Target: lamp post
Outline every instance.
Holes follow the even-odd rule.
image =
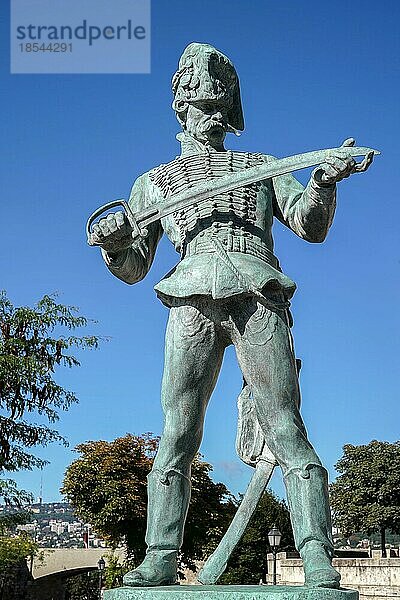
[[[273,585],[276,585],[277,581],[276,568],[276,559],[277,551],[280,545],[282,535],[278,528],[274,525],[268,534],[268,541],[273,553]]]
[[[105,569],[105,561],[103,557],[101,557],[98,562],[97,565],[99,573],[99,599],[101,600],[102,585],[103,579],[103,573]]]

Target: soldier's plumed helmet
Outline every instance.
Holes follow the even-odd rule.
[[[179,121],[184,125],[189,102],[208,101],[222,103],[226,106],[229,125],[238,130],[244,130],[244,121],[241,103],[239,82],[237,74],[232,62],[222,53],[211,45],[194,42],[188,45],[184,51],[179,61],[178,68],[172,79],[172,88],[174,95],[174,100],[172,106],[176,113]]]

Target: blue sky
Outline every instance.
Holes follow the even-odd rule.
[[[76,392],[81,402],[60,418],[59,429],[70,440],[70,449],[53,445],[41,452],[51,463],[43,472],[45,501],[58,499],[64,470],[74,457],[73,447],[84,440],[113,439],[126,433],[161,432],[162,420],[159,397],[167,309],[156,299],[152,286],[176,263],[177,255],[166,238],[161,241],[152,270],[144,281],[130,288],[107,273],[97,249],[87,247],[84,234],[85,219],[98,206],[110,200],[127,196],[134,178],[152,167],[175,158],[179,150],[175,135],[179,129],[171,106],[170,80],[183,48],[192,41],[205,41],[218,47],[232,59],[240,76],[246,128],[241,138],[228,139],[227,147],[282,156],[340,144],[350,135],[360,143],[383,151],[369,171],[339,184],[337,215],[326,243],[309,245],[277,223],[275,227],[276,252],[286,273],[299,284],[292,304],[296,353],[304,361],[301,377],[304,418],[312,441],[332,476],[344,443],[360,444],[375,439],[393,441],[399,439],[398,357],[399,353],[399,268],[398,232],[399,212],[399,34],[400,3],[396,0],[323,3],[315,1],[216,0],[152,0],[152,69],[150,75],[9,75],[8,15],[3,13],[1,67],[2,160],[0,166],[3,185],[1,266],[2,284],[15,304],[30,304],[46,293],[58,291],[62,302],[79,306],[84,314],[98,321],[89,330],[111,338],[98,351],[83,354],[81,369],[60,373],[58,381]],[[229,349],[208,411],[202,453],[214,466],[214,479],[225,482],[234,493],[244,491],[251,473],[235,456],[236,398],[242,383],[233,350]],[[18,482],[38,495],[40,476],[38,472],[17,474]],[[282,494],[280,475],[273,479],[273,489]],[[309,173],[303,171],[297,176],[305,184]]]

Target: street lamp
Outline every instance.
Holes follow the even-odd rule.
[[[273,585],[276,585],[277,581],[276,568],[276,559],[277,551],[280,545],[282,535],[278,528],[274,525],[268,534],[268,541],[273,553]]]
[[[99,599],[101,600],[102,585],[103,579],[103,573],[105,569],[105,561],[103,557],[101,557],[98,562],[97,565],[99,573]]]

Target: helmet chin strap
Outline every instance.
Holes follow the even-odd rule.
[[[235,136],[240,137],[241,135],[240,131],[239,131],[233,127],[229,124],[227,126],[227,133],[233,133]]]

